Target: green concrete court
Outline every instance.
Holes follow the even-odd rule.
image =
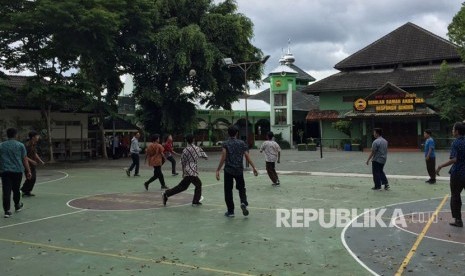
[[[330,209],[341,208],[360,210],[385,207],[405,209],[405,215],[418,211],[436,211],[439,205],[440,218],[420,241],[402,274],[407,275],[439,275],[461,273],[456,264],[463,261],[463,229],[452,229],[446,224],[449,217],[449,199],[441,206],[441,202],[449,192],[446,169],[436,185],[425,184],[426,171],[422,153],[389,153],[386,169],[391,187],[391,191],[371,191],[370,167],[365,165],[367,152],[325,152],[322,160],[317,152],[301,152],[289,150],[283,152],[282,163],[277,165],[282,185],[277,188],[272,187],[264,169],[263,157],[256,150],[251,153],[261,172],[257,178],[248,172],[246,178],[250,215],[244,218],[237,208],[235,218],[224,218],[223,184],[214,179],[214,170],[219,160],[219,153],[210,153],[209,160],[200,162],[203,185],[203,207],[191,207],[192,190],[170,198],[167,207],[162,206],[159,182],[154,182],[146,193],[142,183],[151,176],[151,169],[141,163],[141,178],[127,177],[122,169],[130,163],[129,159],[103,160],[47,165],[39,169],[37,187],[33,190],[37,197],[23,198],[24,210],[7,219],[0,218],[0,275],[394,275],[408,255],[426,224],[408,226],[407,232],[397,227],[386,228],[322,227],[314,221],[308,227],[294,228],[276,227],[276,209],[309,208],[325,210],[325,217],[329,216]],[[182,177],[172,177],[167,163],[163,168],[167,185],[173,188]],[[447,152],[438,152],[438,163],[448,158]],[[390,220],[389,214],[385,214],[383,220]],[[239,198],[235,192],[236,206]]]

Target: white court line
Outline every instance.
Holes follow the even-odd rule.
[[[347,244],[346,240],[345,239],[345,234],[349,226],[350,226],[360,217],[364,215],[369,212],[379,209],[388,207],[392,207],[397,205],[413,203],[430,200],[437,199],[441,199],[441,197],[437,197],[439,198],[422,199],[418,200],[391,204],[376,208],[375,208],[368,210],[354,218],[346,225],[341,233],[341,240],[343,244],[343,245],[351,256],[364,268],[373,275],[378,276],[379,276],[379,274],[370,269],[350,248]]]
[[[57,215],[34,220],[24,222],[13,224],[2,226],[0,228],[1,229],[12,227],[25,224],[41,221],[50,219],[60,217],[74,214],[86,211],[87,210],[81,210],[73,212]]]
[[[286,175],[289,174],[304,174],[312,176],[324,176],[345,177],[352,177],[373,178],[372,174],[352,173],[340,173],[324,172],[320,172],[298,171],[277,171],[278,174]],[[387,175],[388,178],[397,179],[428,179],[428,177],[424,176],[402,175]],[[438,177],[435,179],[440,180],[445,180],[445,181],[449,180],[449,177]],[[259,171],[262,172],[266,173],[266,171]]]
[[[36,183],[38,184],[41,184],[50,183],[58,181],[65,179],[69,177],[69,174],[65,172],[61,171],[53,170],[55,171],[63,174],[66,175],[62,177],[57,179],[41,182]]]
[[[418,234],[420,233],[413,232],[401,227],[397,224],[395,222],[396,219],[401,217],[405,217],[406,215],[410,215],[414,213],[408,213],[410,214],[405,214],[402,216],[396,217],[391,219],[391,223],[398,229],[416,236],[420,235]],[[427,235],[426,235],[423,237],[435,240],[447,242],[457,244],[465,245],[465,243],[464,242],[460,242],[443,239],[429,236]],[[451,211],[442,211],[438,213],[448,213]],[[435,211],[429,211],[428,212],[432,213]]]

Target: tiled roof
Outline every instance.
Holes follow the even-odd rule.
[[[10,75],[0,78],[0,86],[5,88],[9,90],[14,93],[7,93],[10,94],[7,100],[3,100],[3,95],[0,95],[0,105],[4,108],[31,109],[39,109],[39,106],[35,105],[35,104],[28,100],[28,92],[21,88],[25,87],[28,83],[28,80],[32,77],[24,76],[19,76]],[[68,99],[63,96],[57,100],[63,103],[64,106],[60,106],[60,110],[66,112],[70,111],[74,112],[79,111],[80,107],[82,107],[82,100],[75,98]]]
[[[288,66],[292,69],[297,72],[297,74],[296,79],[300,81],[312,82],[316,80],[316,79],[297,66],[293,64],[285,64]],[[269,76],[268,76],[262,81],[269,83]]]
[[[319,107],[319,97],[317,96],[312,95],[303,93],[301,90],[296,90],[292,95],[293,110],[298,111],[306,111],[316,109],[320,108]],[[268,102],[266,103],[270,103],[270,89],[267,89],[257,94],[253,95],[250,96],[249,99],[258,99]]]
[[[27,84],[27,81],[29,77],[25,76],[5,76],[5,80],[4,78],[0,78],[0,85],[9,87],[14,89],[18,89],[21,88]]]
[[[390,82],[401,88],[420,87],[435,87],[435,76],[439,71],[439,66],[428,66],[430,67],[405,68],[388,70],[380,71],[382,70],[340,72],[323,79],[304,88],[301,92],[308,93],[333,92],[337,91],[360,90],[374,90],[379,88],[387,82]],[[465,66],[462,65],[457,67],[450,66],[451,73],[461,76],[465,76]]]
[[[336,120],[344,117],[339,111],[333,110],[310,110],[307,115],[306,118],[307,121],[311,121],[328,120]]]
[[[414,24],[409,22],[348,57],[335,65],[336,69],[343,71],[363,67],[372,66],[413,63],[448,60],[461,60],[456,45]]]

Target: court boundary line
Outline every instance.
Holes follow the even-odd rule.
[[[63,180],[69,177],[69,174],[63,171],[55,170],[50,170],[53,171],[58,172],[63,174],[66,175],[60,178],[46,181],[42,182],[38,182],[35,184],[39,185],[46,184],[46,183],[50,183],[58,181]]]
[[[405,217],[406,215],[415,214],[413,213],[407,213],[409,214],[405,214],[396,218],[393,218],[391,220],[392,224],[398,229],[413,235],[417,236],[420,234],[415,232],[407,230],[407,229],[399,227],[395,222],[395,219],[402,217]],[[426,238],[435,240],[440,241],[447,242],[455,244],[465,245],[465,242],[459,242],[447,240],[439,238],[433,237],[426,235],[425,236]],[[438,213],[448,213],[451,211],[441,211]]]
[[[417,238],[412,246],[410,250],[402,262],[397,271],[395,274],[397,276],[401,276],[415,254],[418,247],[425,236],[427,231],[428,231],[434,219],[437,215],[438,213],[443,207],[445,203],[449,196],[450,195],[446,194],[438,206],[433,214],[430,218],[427,223],[423,228],[421,232],[417,237]]]
[[[0,226],[0,229],[3,229],[12,227],[26,224],[41,221],[56,218],[69,215],[80,213],[86,211],[85,209],[83,209],[73,212],[56,215],[43,218],[26,221],[8,225]]]
[[[356,262],[357,262],[370,273],[375,276],[380,276],[379,274],[374,271],[357,256],[351,249],[348,245],[345,238],[345,234],[348,228],[359,218],[369,212],[374,211],[378,209],[389,207],[392,207],[398,205],[408,204],[425,201],[438,199],[442,199],[442,197],[438,197],[436,198],[430,198],[422,199],[411,201],[396,203],[386,205],[375,208],[370,209],[352,219],[343,229],[340,236],[343,245]]]
[[[204,267],[200,266],[181,263],[170,262],[161,260],[151,259],[127,255],[123,255],[111,253],[106,253],[97,251],[85,250],[76,248],[68,247],[64,247],[45,244],[10,239],[0,238],[0,241],[17,244],[24,245],[35,246],[41,248],[45,248],[64,251],[65,252],[70,252],[105,257],[109,257],[128,260],[148,262],[156,264],[161,264],[184,268],[187,268],[206,271],[211,272],[227,274],[243,276],[255,276],[255,274],[251,274],[218,269],[209,267]]]

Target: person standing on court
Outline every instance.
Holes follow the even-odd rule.
[[[161,168],[164,162],[164,147],[160,143],[160,134],[153,134],[151,137],[151,144],[147,147],[146,152],[146,160],[148,159],[149,166],[152,166],[154,169],[153,176],[148,180],[144,184],[145,189],[148,190],[149,184],[157,179],[159,179],[161,185],[161,189],[169,189],[165,184],[164,177]]]
[[[247,208],[248,204],[245,185],[244,175],[243,158],[245,157],[246,161],[252,166],[254,175],[257,177],[258,173],[249,155],[247,146],[245,142],[237,138],[238,132],[239,132],[237,127],[233,125],[228,128],[229,139],[222,144],[222,154],[216,173],[216,179],[220,181],[220,171],[224,164],[224,186],[225,200],[227,208],[227,212],[223,215],[227,217],[234,217],[234,212],[233,189],[234,179],[236,183],[236,188],[239,192],[241,207],[244,216],[248,216],[249,212]]]
[[[171,163],[172,167],[172,175],[175,176],[179,174],[176,171],[176,160],[174,159],[174,155],[180,155],[174,151],[173,148],[173,139],[171,134],[169,134],[166,138],[166,140],[164,146],[164,150],[165,158]]]
[[[427,171],[429,175],[430,179],[424,182],[431,184],[435,184],[436,182],[436,167],[435,146],[435,142],[433,138],[431,137],[432,133],[432,131],[428,129],[427,128],[424,132],[424,136],[425,140],[424,150],[426,165]]]
[[[28,161],[31,173],[31,179],[26,179],[21,188],[22,194],[23,192],[23,197],[28,197],[35,196],[32,191],[36,182],[36,168],[38,164],[46,164],[40,157],[37,152],[36,146],[41,136],[35,131],[30,131],[28,135],[29,137],[29,141],[27,141],[25,146],[26,148]]]
[[[450,206],[453,220],[455,221],[448,223],[452,226],[459,227],[463,227],[463,224],[461,210],[462,204],[461,197],[461,193],[465,186],[465,124],[458,122],[453,125],[452,132],[453,136],[456,138],[451,145],[450,156],[448,161],[438,166],[436,172],[437,176],[442,168],[452,165],[451,169],[449,170],[450,178],[450,190],[451,191]]]
[[[25,171],[27,180],[31,178],[31,172],[28,160],[25,145],[16,140],[17,130],[13,128],[9,128],[7,131],[7,141],[0,143],[0,173],[2,184],[4,217],[8,218],[13,214],[10,210],[11,200],[11,193],[13,193],[13,199],[16,213],[22,210],[24,204],[20,202],[21,195],[20,188],[23,174]]]
[[[191,183],[195,186],[194,194],[192,204],[192,206],[199,206],[203,203],[200,202],[202,189],[202,183],[198,176],[198,159],[201,158],[207,159],[208,157],[204,151],[201,148],[194,145],[194,137],[191,133],[186,136],[187,146],[182,152],[181,157],[181,162],[183,174],[183,178],[179,184],[173,188],[166,190],[162,195],[163,203],[166,207],[166,203],[169,197],[184,191],[188,188]]]
[[[272,182],[272,186],[279,186],[280,182],[275,168],[275,162],[280,163],[280,157],[281,149],[279,145],[273,140],[274,135],[271,131],[266,134],[267,139],[260,148],[260,152],[264,152],[265,157],[266,167],[267,173]]]
[[[134,177],[136,177],[140,176],[139,173],[139,166],[140,162],[139,158],[139,154],[141,150],[139,146],[139,143],[140,133],[138,132],[137,131],[131,141],[130,149],[130,153],[132,161],[131,165],[126,171],[127,176],[130,177],[132,169],[136,168],[135,169]]]
[[[372,144],[372,150],[366,162],[367,166],[372,159],[372,170],[374,185],[371,190],[380,190],[383,184],[385,190],[389,190],[390,186],[389,186],[387,178],[384,171],[384,167],[387,159],[388,146],[388,142],[382,137],[382,128],[375,128],[373,131],[373,135],[375,139]]]

